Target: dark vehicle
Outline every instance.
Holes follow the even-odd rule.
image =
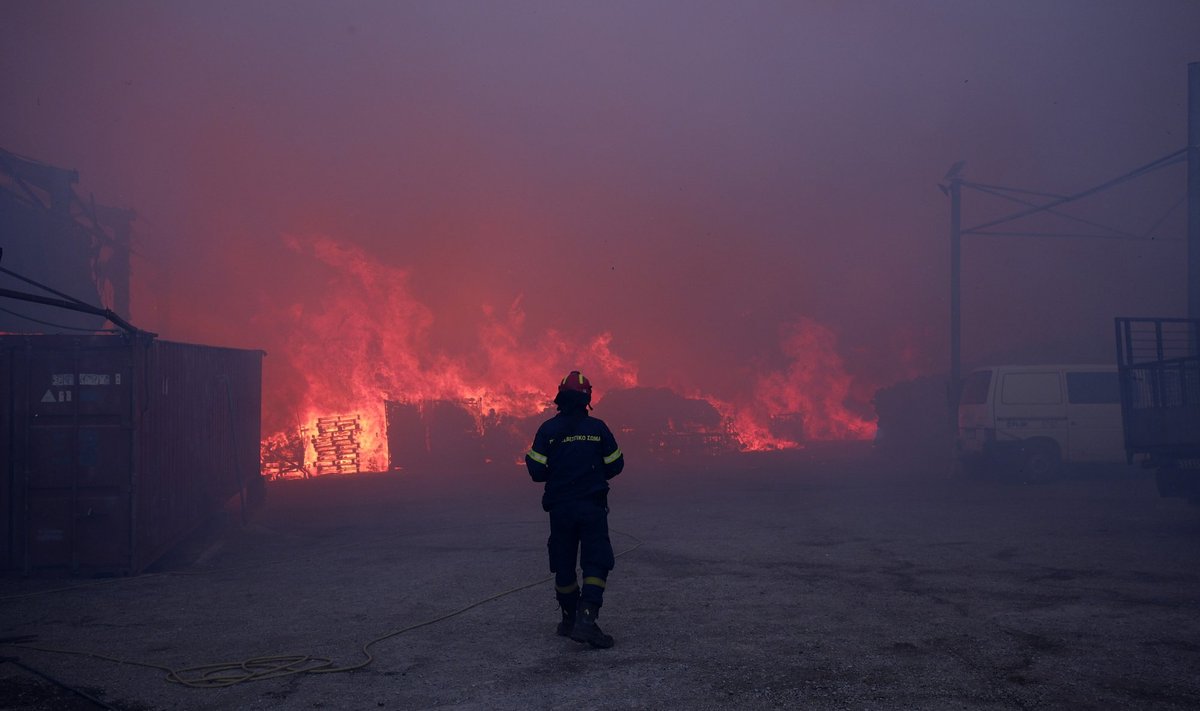
[[[1116,318],[1116,342],[1123,425],[1127,456],[1130,461],[1137,455],[1145,457],[1144,466],[1155,469],[1159,492],[1162,496],[1186,498],[1194,504],[1200,504],[1200,351],[1198,347],[1200,320],[1176,318]]]

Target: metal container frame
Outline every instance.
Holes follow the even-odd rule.
[[[262,493],[259,459],[263,351],[214,347],[159,340],[147,334],[128,335],[0,335],[0,386],[6,390],[0,404],[0,452],[6,467],[0,483],[0,569],[29,574],[61,570],[76,575],[139,574],[233,501],[243,507]]]

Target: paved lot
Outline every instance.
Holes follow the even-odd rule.
[[[633,462],[613,484],[611,523],[619,556],[600,622],[618,640],[613,650],[594,650],[553,635],[556,609],[544,561],[546,527],[535,487],[520,468],[456,475],[377,475],[272,484],[267,505],[243,528],[234,526],[191,550],[199,558],[157,574],[110,580],[0,579],[0,636],[37,635],[35,645],[102,655],[128,662],[7,646],[0,653],[121,709],[615,708],[998,709],[1200,708],[1200,513],[1181,502],[1157,498],[1150,480],[1134,471],[1096,472],[1040,487],[948,478],[936,467],[902,466],[860,453],[817,450],[799,456],[743,458],[672,471]],[[354,671],[292,674],[207,689],[169,683],[166,670],[293,654],[301,667],[361,665],[366,644],[373,661]],[[0,702],[21,709],[97,709],[12,663],[0,664]]]

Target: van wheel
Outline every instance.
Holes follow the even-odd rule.
[[[1054,479],[1059,472],[1061,465],[1061,457],[1057,446],[1051,443],[1034,442],[1026,445],[1022,448],[1022,455],[1020,466],[1025,481],[1033,483],[1043,483]]]

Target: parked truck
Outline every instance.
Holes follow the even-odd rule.
[[[1200,339],[1200,320],[1177,318],[1117,318],[1115,322],[1118,372],[1125,446],[1128,460],[1142,458],[1144,466],[1154,469],[1160,496],[1184,498],[1200,506]]]

